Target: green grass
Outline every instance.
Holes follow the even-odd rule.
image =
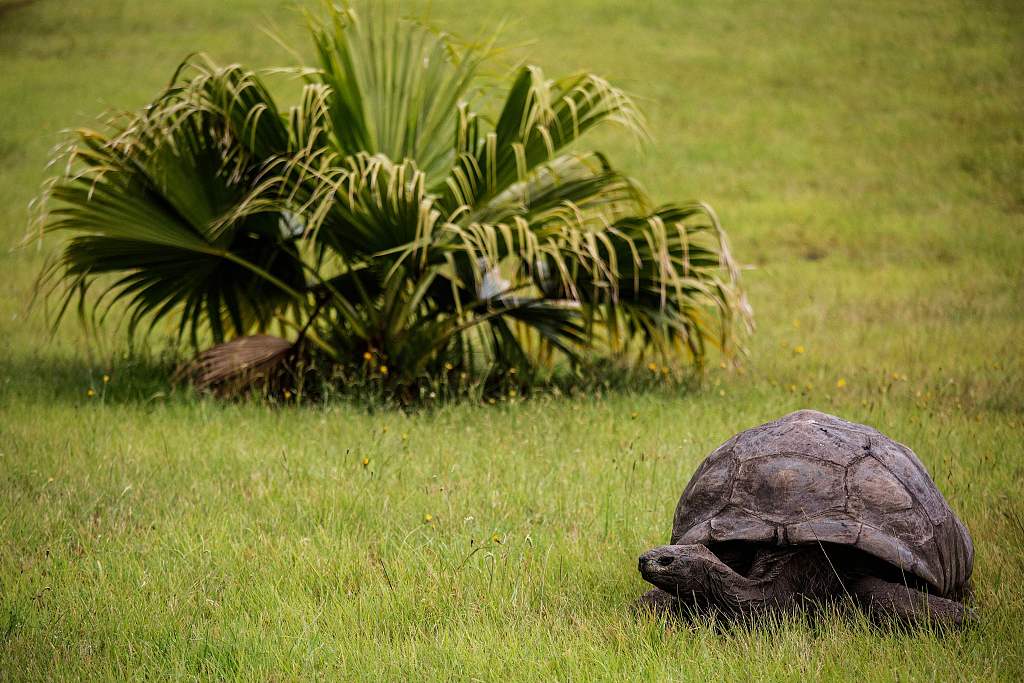
[[[50,341],[40,309],[27,309],[33,277],[53,243],[0,253],[0,660],[0,679],[195,678],[500,679],[1020,679],[1024,674],[1020,623],[1024,620],[1024,446],[1024,271],[1024,14],[1015,3],[755,3],[586,0],[464,3],[434,0],[434,17],[471,35],[510,15],[506,41],[552,73],[587,67],[610,77],[643,100],[657,140],[639,155],[608,136],[599,143],[660,198],[700,197],[717,206],[742,261],[759,326],[742,373],[713,369],[701,390],[618,391],[484,406],[464,403],[411,413],[367,411],[345,403],[283,409],[200,400],[169,390],[158,366],[128,357],[120,336],[92,348],[72,323]],[[644,588],[634,567],[637,554],[667,538],[675,501],[700,459],[732,433],[807,405],[872,424],[914,448],[974,535],[978,623],[960,634],[896,633],[837,618],[736,629],[670,626],[632,618],[627,607]],[[307,51],[295,13],[260,0],[72,3],[42,0],[0,12],[0,238],[12,248],[21,237],[48,152],[61,128],[90,122],[105,109],[138,108],[163,85],[182,56],[195,48],[260,67],[289,60],[258,28],[273,21],[287,41]]]

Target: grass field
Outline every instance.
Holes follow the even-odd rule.
[[[476,34],[509,17],[504,40],[553,75],[587,67],[638,95],[651,121],[655,142],[639,153],[603,133],[595,141],[661,199],[700,197],[717,207],[741,261],[759,326],[742,371],[712,370],[701,390],[598,391],[591,396],[373,412],[342,402],[295,408],[223,404],[171,391],[156,366],[127,354],[120,336],[92,348],[72,320],[51,340],[40,308],[28,309],[33,277],[54,243],[18,249],[48,153],[62,128],[91,122],[106,109],[137,109],[165,83],[182,56],[196,49],[261,68],[290,60],[259,28],[274,23],[285,41],[308,54],[299,17],[276,2],[253,0],[140,3],[124,0],[0,2],[0,356],[0,679],[468,679],[472,680],[1024,679],[1024,445],[1024,10],[1014,2],[775,3],[588,0],[434,1],[434,17],[459,33]],[[636,555],[668,537],[674,503],[699,461],[728,435],[802,406],[870,423],[915,449],[975,538],[978,623],[959,633],[894,632],[849,619],[793,620],[746,629],[670,625],[631,617],[629,603],[645,589],[636,571]]]

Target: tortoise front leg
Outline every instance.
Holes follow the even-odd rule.
[[[849,588],[867,609],[878,614],[893,617],[903,622],[913,624],[921,624],[929,622],[944,626],[962,626],[968,618],[968,611],[963,604],[955,601],[933,596],[905,585],[890,582],[874,577],[861,577],[851,582]]]
[[[659,616],[679,615],[682,610],[682,605],[676,597],[659,588],[655,588],[641,595],[634,604],[634,608],[638,613],[643,612],[649,612],[654,615]]]

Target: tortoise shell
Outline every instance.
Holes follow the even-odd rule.
[[[675,513],[672,535],[672,544],[706,544],[741,541],[782,545],[829,543],[855,547],[925,581],[937,595],[958,595],[967,586],[973,566],[973,545],[967,530],[950,508],[916,455],[907,447],[892,440],[875,429],[812,410],[802,410],[734,436],[705,459],[683,492]]]

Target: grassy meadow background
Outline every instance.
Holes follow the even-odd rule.
[[[806,678],[1020,680],[1024,675],[1024,444],[1024,6],[1013,2],[685,2],[673,0],[433,1],[433,18],[462,35],[480,34],[505,18],[509,60],[528,59],[555,76],[586,67],[635,93],[649,117],[655,141],[638,151],[609,130],[590,139],[662,199],[702,198],[718,209],[744,273],[759,326],[741,370],[711,369],[701,389],[616,390],[478,405],[463,403],[408,413],[366,410],[345,402],[286,408],[200,400],[169,388],[159,367],[131,355],[120,335],[92,347],[72,319],[51,340],[41,307],[29,308],[34,276],[55,242],[19,248],[49,152],[62,128],[91,123],[105,110],[139,108],[164,85],[181,59],[195,49],[258,68],[291,62],[288,54],[259,30],[270,25],[301,54],[310,55],[300,17],[286,4],[262,0],[0,1],[0,561],[0,680],[72,678],[406,679],[690,680]],[[636,571],[636,555],[668,538],[675,501],[701,458],[734,432],[808,406],[871,424],[914,448],[975,537],[978,623],[959,633],[894,632],[849,619],[795,620],[748,629],[671,625],[631,617],[629,603],[645,588]],[[274,81],[284,98],[295,90],[287,81]]]

